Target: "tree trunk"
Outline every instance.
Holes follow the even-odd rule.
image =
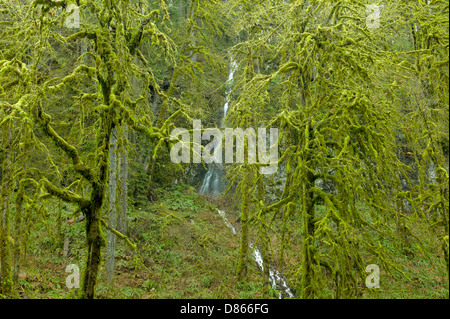
[[[93,188],[92,202],[91,206],[84,212],[86,216],[86,226],[88,249],[86,268],[84,273],[81,294],[81,298],[93,299],[95,294],[95,290],[98,274],[98,270],[101,259],[101,249],[105,241],[101,226],[100,216],[103,199],[103,189],[97,186]]]
[[[315,295],[313,284],[314,269],[313,268],[315,258],[314,245],[315,237],[314,239],[315,225],[314,219],[315,217],[315,209],[314,194],[311,188],[315,186],[314,174],[309,169],[306,173],[306,178],[303,191],[303,207],[304,211],[303,226],[303,230],[302,234],[304,239],[303,248],[302,273],[301,295],[303,299],[313,299]],[[312,159],[311,152],[310,150],[304,163],[311,163]],[[310,125],[309,128],[309,136],[311,139],[314,133]],[[309,144],[309,139],[305,142]]]
[[[281,245],[280,254],[280,266],[283,267],[285,249],[287,245],[286,235],[288,227],[289,219],[294,203],[289,202],[284,209],[283,215],[282,222]],[[290,190],[291,181],[292,177],[292,156],[289,156],[287,160],[286,167],[286,180],[283,193],[281,198],[285,198],[288,194],[288,190]],[[287,130],[287,139],[286,137],[287,144],[287,148],[290,148],[291,144],[291,136],[289,128]]]
[[[109,183],[109,223],[108,223],[111,227],[116,228],[117,214],[117,201],[116,203],[117,195],[117,142],[117,127],[111,136],[110,143],[110,150]],[[107,245],[106,268],[106,275],[107,283],[111,284],[113,277],[114,273],[115,261],[115,236],[112,232],[108,230],[107,233]]]
[[[121,207],[118,218],[117,226],[117,230],[126,236],[128,232],[127,215],[127,207],[128,189],[127,185],[128,173],[128,152],[125,146],[120,153],[120,161],[119,178],[121,185]],[[129,127],[125,126],[123,132],[123,136],[124,140],[128,140],[128,128]]]
[[[266,216],[263,217],[263,222],[264,224],[262,226],[263,230],[262,235],[262,247],[263,269],[263,298],[267,299],[268,297],[269,299],[270,279],[270,274],[269,251],[269,241],[266,220]]]
[[[102,138],[98,142],[98,148],[103,150],[102,155],[99,159],[99,169],[94,179],[90,180],[92,186],[91,197],[88,206],[82,207],[82,211],[86,218],[86,233],[87,237],[88,251],[85,271],[83,276],[82,287],[80,294],[81,298],[93,299],[95,295],[95,291],[98,274],[98,270],[101,260],[101,249],[105,244],[105,238],[102,229],[101,219],[102,217],[102,208],[105,196],[107,184],[109,181],[109,168],[108,163],[111,151],[111,147],[110,142],[113,135],[114,127],[112,114],[106,113],[102,120],[103,126]],[[111,90],[110,83],[102,82],[103,99],[106,106],[110,104],[109,98]]]
[[[11,167],[12,163],[11,158],[11,130],[5,126],[3,130],[3,144],[5,147],[5,155],[2,172],[1,197],[0,245],[1,269],[0,287],[3,294],[9,294],[12,290],[13,285],[11,268],[11,246],[10,223],[10,194],[12,183],[12,176]]]
[[[315,216],[314,206],[314,202],[313,193],[308,190],[315,185],[311,179],[311,176],[308,176],[308,181],[305,186],[305,190],[306,194],[305,199],[306,199],[305,206],[303,232],[304,244],[303,242],[302,281],[302,299],[314,299],[313,280],[314,249],[314,234],[315,226],[313,221]]]
[[[249,202],[248,185],[247,180],[248,176],[245,176],[241,187],[242,200],[241,217],[240,245],[237,273],[238,279],[240,281],[244,279],[247,275],[248,251],[249,244],[248,231]],[[246,171],[246,175],[249,173]]]
[[[14,221],[15,227],[15,234],[14,239],[15,237],[13,256],[13,275],[14,281],[17,281],[20,269],[21,246],[22,240],[22,211],[23,193],[24,191],[22,182],[20,183],[19,188],[16,199],[16,208],[15,223]]]
[[[262,254],[263,264],[263,298],[269,298],[270,282],[270,268],[269,251],[269,247],[268,218],[265,214],[261,216],[262,220],[260,221],[261,225]],[[258,170],[257,174],[258,178],[257,177],[258,199],[260,205],[264,203],[265,199],[265,187],[262,174],[261,176]],[[261,211],[264,207],[260,207]],[[260,161],[259,156],[257,161]]]

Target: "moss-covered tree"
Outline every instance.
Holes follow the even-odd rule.
[[[87,244],[87,258],[82,280],[81,298],[94,298],[102,248],[105,244],[105,227],[121,237],[127,238],[105,222],[104,205],[108,187],[111,146],[110,142],[114,129],[124,125],[147,136],[152,141],[166,141],[169,131],[169,122],[182,113],[181,109],[158,129],[154,129],[149,114],[148,105],[144,102],[149,94],[149,84],[159,90],[151,69],[138,65],[144,56],[139,50],[143,39],[150,37],[155,50],[160,50],[169,61],[175,49],[172,41],[155,24],[158,19],[168,21],[167,9],[163,0],[158,7],[143,6],[139,11],[133,1],[77,1],[84,19],[80,31],[64,30],[64,23],[68,13],[64,10],[71,1],[36,0],[24,6],[22,19],[14,19],[14,8],[5,7],[5,13],[11,16],[11,26],[5,30],[4,35],[13,36],[13,32],[23,27],[22,34],[26,34],[26,42],[10,49],[17,51],[14,56],[8,56],[8,52],[3,52],[2,73],[2,94],[17,91],[15,95],[5,96],[9,99],[1,105],[9,111],[9,117],[16,117],[39,130],[29,136],[47,156],[51,169],[21,179],[20,184],[25,183],[41,195],[34,199],[41,201],[53,196],[77,205],[77,211],[85,215]],[[70,46],[80,41],[88,43],[89,50],[77,59],[74,66],[68,66],[64,75],[43,74],[47,62],[57,48]],[[53,104],[62,95],[69,97],[68,105],[76,111],[76,126],[80,129],[77,142],[58,132],[58,123],[52,118]],[[55,147],[65,154],[74,173],[71,183],[66,187],[59,184],[59,167],[54,163],[48,150]],[[130,81],[138,77],[141,90],[136,94]],[[10,91],[5,91],[5,83],[9,83],[11,79],[17,79],[7,87]],[[91,143],[92,149],[82,147],[85,142]],[[163,92],[159,92],[162,99],[167,98]]]

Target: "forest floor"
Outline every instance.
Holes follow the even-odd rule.
[[[112,285],[107,285],[105,278],[105,263],[102,263],[98,279],[97,298],[130,298],[137,299],[160,298],[168,299],[191,298],[230,298],[253,299],[262,298],[262,274],[254,260],[250,259],[247,282],[243,283],[237,282],[236,271],[239,243],[239,236],[233,234],[217,211],[217,207],[226,210],[228,220],[239,230],[239,216],[230,200],[214,201],[198,195],[192,187],[180,185],[163,191],[156,190],[157,200],[144,207],[130,210],[128,218],[130,240],[138,246],[137,255],[123,242],[118,240],[116,246],[116,270]],[[66,267],[73,263],[83,270],[85,257],[85,242],[84,223],[64,224],[63,233],[69,238],[68,255],[64,258],[61,241],[58,245],[54,231],[54,216],[41,216],[34,221],[33,237],[28,239],[28,255],[22,266],[16,291],[21,298],[77,298],[77,289],[66,288]],[[397,273],[389,274],[381,271],[381,289],[361,288],[360,297],[389,299],[402,298],[449,298],[448,278],[438,241],[434,239],[426,223],[416,223],[412,233],[423,240],[432,253],[428,258],[415,249],[409,251],[405,249],[395,255],[399,267],[410,277],[409,281]],[[300,225],[292,224],[289,252],[280,266],[279,262],[278,238],[273,235],[271,258],[275,267],[283,272],[287,278],[298,278],[287,281],[294,292],[298,284],[301,256],[301,246]],[[71,207],[63,206],[63,216],[70,217]],[[270,297],[277,298],[277,291],[271,290]]]

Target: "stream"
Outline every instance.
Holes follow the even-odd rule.
[[[270,276],[269,277],[272,288],[279,291],[279,299],[282,299],[284,295],[289,298],[293,298],[295,297],[291,290],[288,286],[284,278],[278,270],[274,269],[269,269]],[[250,243],[249,246],[253,252],[253,257],[261,271],[265,270],[264,269],[263,264],[263,260],[261,252],[256,246],[255,248],[253,243]],[[233,234],[237,236],[237,232],[233,225],[228,220],[224,211],[217,209],[219,215],[223,218],[224,222],[230,229]]]

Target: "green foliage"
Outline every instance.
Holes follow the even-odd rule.
[[[44,276],[33,273],[25,280],[19,278],[30,257],[34,263],[57,265],[68,262],[61,257],[65,239],[70,239],[69,260],[84,266],[82,297],[102,296],[141,297],[209,297],[278,298],[278,294],[269,284],[269,266],[281,267],[297,298],[405,298],[412,295],[439,298],[447,296],[449,255],[448,236],[448,155],[449,151],[448,114],[448,1],[383,1],[379,28],[368,29],[366,7],[371,1],[191,0],[155,1],[78,1],[82,22],[78,30],[66,27],[66,7],[75,1],[0,1],[0,210],[1,297],[14,296],[14,284],[31,295],[44,295],[50,298],[76,296],[61,285],[61,274]],[[239,246],[233,239],[213,206],[197,195],[194,188],[184,184],[198,168],[193,165],[176,165],[170,162],[170,131],[175,127],[190,127],[193,119],[201,119],[204,127],[218,126],[222,119],[226,91],[231,90],[230,110],[224,124],[231,128],[279,127],[279,173],[273,177],[260,174],[261,163],[225,165],[230,188],[224,206],[240,212]],[[128,219],[131,224],[129,237],[108,226],[106,220],[111,138],[117,128],[118,150],[127,154],[131,164],[127,184],[131,202]],[[101,270],[105,228],[129,244],[117,250],[118,268],[135,276],[152,273],[133,288],[115,289],[104,284]],[[374,263],[383,268],[382,288],[394,283],[398,291],[363,289],[366,265]],[[265,272],[260,273],[250,259],[249,242],[261,248]],[[233,83],[225,82],[231,58],[238,64]],[[86,223],[66,223],[82,215]],[[432,270],[433,275],[422,275],[423,270]],[[229,269],[237,270],[237,281]]]
[[[228,171],[232,183],[240,181],[243,209],[247,207],[246,198],[253,192],[253,206],[261,212],[252,217],[260,230],[267,227],[266,215],[272,213],[271,221],[275,220],[281,208],[292,205],[291,213],[302,220],[302,259],[300,293],[301,298],[314,298],[329,297],[331,289],[333,298],[351,298],[357,296],[357,285],[364,277],[366,254],[372,255],[375,263],[381,264],[389,271],[394,270],[404,274],[395,263],[393,243],[404,234],[404,216],[392,199],[401,194],[400,181],[391,177],[404,173],[404,167],[397,155],[396,137],[404,117],[397,100],[404,88],[397,83],[403,84],[418,74],[406,76],[409,53],[402,59],[399,49],[408,49],[406,44],[385,48],[386,33],[393,29],[388,20],[406,17],[397,28],[402,29],[404,20],[411,24],[406,15],[414,8],[421,7],[415,19],[423,14],[434,21],[433,26],[443,26],[447,20],[441,13],[449,8],[442,3],[433,3],[428,6],[407,4],[409,10],[399,13],[406,8],[398,4],[388,4],[379,30],[370,30],[360,22],[365,21],[364,5],[357,1],[343,2],[299,1],[293,3],[236,1],[232,10],[243,17],[241,28],[243,41],[234,47],[234,53],[239,59],[241,74],[237,84],[239,96],[228,117],[228,124],[235,126],[276,126],[280,128],[281,158],[279,165],[286,163],[287,177],[283,194],[276,204],[263,203],[258,197],[257,177],[255,170],[233,167]],[[441,78],[425,88],[435,87],[439,81],[442,97],[432,96],[443,104],[439,110],[432,109],[444,119],[433,118],[429,123],[438,123],[439,131],[411,134],[428,136],[428,141],[414,141],[433,149],[432,140],[443,133],[442,129],[448,126],[448,116],[443,114],[448,108],[448,61],[444,57],[448,52],[448,29],[439,27],[424,43],[428,43],[426,51],[435,53],[443,72],[433,72]],[[443,158],[435,158],[442,176],[437,187],[431,188],[433,195],[423,195],[424,181],[417,186],[420,191],[414,207],[419,208],[422,198],[439,199],[436,203],[426,204],[432,209],[442,206],[441,222],[447,230],[448,200],[448,188],[444,188],[448,177]],[[335,193],[325,192],[316,185],[320,181],[334,184]],[[363,202],[370,213],[363,215],[357,206],[357,201]],[[259,68],[267,53],[272,68]],[[384,247],[371,234],[375,229],[385,241]],[[412,146],[422,157],[433,151]],[[325,215],[317,213],[318,202],[324,202]],[[265,20],[263,12],[273,15],[278,9],[281,15]],[[277,105],[279,114],[273,114],[269,105]],[[249,173],[254,184],[244,184]],[[422,162],[419,166],[425,174],[426,164]],[[244,4],[244,11],[237,10],[238,4]],[[264,231],[260,237],[268,237]],[[418,122],[415,127],[422,130]]]

